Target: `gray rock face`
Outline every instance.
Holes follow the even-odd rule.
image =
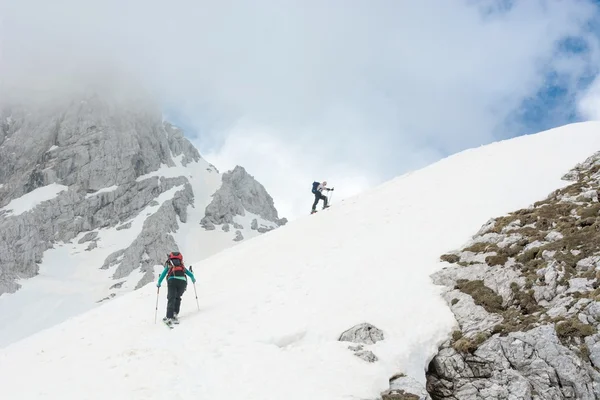
[[[98,235],[98,232],[90,232],[86,234],[78,241],[78,244],[80,244],[94,240]]]
[[[120,109],[94,95],[76,102],[54,105],[50,108],[2,107],[0,121],[4,121],[0,143],[0,206],[5,206],[13,199],[53,183],[69,187],[57,196],[20,215],[4,212],[0,224],[0,294],[14,292],[20,286],[14,282],[17,277],[27,278],[35,275],[44,251],[50,248],[55,241],[69,241],[82,232],[111,226],[135,216],[160,193],[171,188],[169,184],[159,184],[158,180],[136,182],[136,178],[145,173],[158,169],[161,164],[174,165],[171,156],[182,154],[186,160],[200,160],[198,152],[180,133],[163,124],[158,110],[135,107]],[[92,196],[87,195],[110,186],[116,190]],[[94,239],[94,232],[83,237],[82,242]],[[87,248],[94,249],[95,242]]]
[[[596,193],[600,185],[600,152],[596,154],[564,176],[577,181],[529,207],[487,222],[466,247],[457,252],[441,256],[442,260],[454,264],[433,275],[435,283],[446,286],[444,295],[460,326],[442,346],[430,364],[427,373],[427,389],[433,399],[600,399],[600,335],[597,331],[600,313],[600,274],[596,271],[600,254],[600,206]]]
[[[378,361],[378,359],[374,353],[372,351],[368,350],[362,350],[360,351],[355,352],[356,356],[370,363],[372,363]]]
[[[246,171],[243,167],[237,166],[231,171],[223,174],[221,188],[213,195],[213,199],[206,209],[205,216],[200,223],[208,227],[216,225],[226,224],[234,224],[233,216],[245,216],[247,211],[257,215],[280,226],[288,222],[286,218],[280,219],[274,205],[273,199],[267,192],[263,186],[250,175]],[[258,229],[258,222],[252,226],[257,225],[254,229]]]
[[[232,240],[235,241],[237,241],[236,242],[244,240],[244,238],[240,230],[236,230],[234,239]]]
[[[558,398],[596,399],[600,392],[597,384],[600,374],[593,368],[581,362],[578,355],[561,344],[552,325],[535,328],[527,332],[512,332],[505,337],[494,336],[480,346],[473,355],[463,356],[451,348],[444,349],[443,357],[436,357],[430,366],[428,388],[434,398],[478,399],[493,398],[501,399],[520,398],[530,399],[535,397],[533,393],[544,394],[542,398]]]
[[[186,209],[182,207],[176,207],[175,204],[180,203],[191,204],[193,195],[191,187],[184,177],[173,178],[173,184],[180,183],[185,188],[176,193],[172,201],[166,202],[153,214],[144,221],[142,232],[126,250],[120,250],[111,254],[105,262],[102,268],[106,269],[114,265],[118,265],[112,279],[120,279],[129,275],[133,270],[140,269],[144,274],[135,289],[144,285],[153,279],[152,269],[154,265],[163,263],[166,254],[173,250],[178,248],[171,234],[177,230],[178,224],[175,215],[180,215],[176,212]]]
[[[370,350],[364,349],[364,345],[371,345],[384,339],[383,332],[371,324],[363,323],[355,326],[342,333],[339,338],[338,341],[357,343],[359,344],[355,346],[350,346],[347,348],[354,352],[354,355],[369,363],[373,363],[378,361],[378,357]]]
[[[182,136],[181,132],[162,122],[160,110],[144,108],[138,109],[133,105],[126,109],[118,108],[96,96],[90,96],[77,103],[57,105],[58,109],[34,111],[12,107],[3,110],[3,120],[10,116],[11,124],[5,133],[0,146],[0,180],[4,185],[0,193],[0,206],[5,205],[12,198],[16,198],[37,188],[55,182],[68,186],[76,185],[78,189],[89,192],[112,186],[130,183],[143,174],[156,170],[163,164],[175,166],[171,156],[184,155],[184,161],[199,160],[200,156],[195,148]]]
[[[431,400],[431,398],[423,385],[414,379],[405,375],[401,374],[390,378],[390,388],[382,393],[382,400]]]
[[[240,241],[244,240],[244,235],[241,234],[243,233],[239,231],[235,231],[235,237],[233,239],[234,242],[242,242]]]
[[[138,269],[143,275],[136,288],[153,279],[153,266],[162,264],[165,253],[178,249],[172,234],[178,230],[180,221],[185,224],[188,219],[188,206],[193,205],[195,194],[187,176],[169,177],[143,176],[166,166],[176,166],[175,158],[183,165],[202,161],[198,152],[177,127],[163,121],[160,109],[146,102],[116,103],[96,95],[88,95],[66,102],[56,102],[51,105],[14,105],[0,104],[0,220],[0,295],[18,290],[17,278],[29,278],[36,275],[44,253],[58,242],[69,242],[84,232],[78,244],[87,244],[86,252],[98,247],[98,229],[114,228],[118,230],[131,229],[134,217],[149,215],[144,221],[142,230],[130,245],[111,254],[105,259],[102,268],[116,267],[112,279],[125,278]],[[223,185],[212,201],[216,204],[233,203],[232,210],[243,215],[245,209],[271,221],[282,223],[266,190],[240,167],[223,177]],[[62,185],[65,189],[54,197],[21,214],[1,209],[12,201],[37,189],[44,190],[51,184]],[[210,220],[220,213],[209,213],[216,208],[209,205],[205,228],[215,229]],[[172,189],[175,193],[165,201],[158,201],[159,196]],[[218,172],[215,167],[207,163],[207,174]],[[244,240],[239,230],[233,240]]]
[[[378,360],[377,356],[371,351],[362,349],[365,347],[362,345],[359,345],[355,346],[350,346],[347,348],[351,350],[356,354],[354,355],[370,363],[378,361]]]
[[[362,323],[355,326],[342,333],[338,341],[344,341],[356,343],[367,344],[373,344],[379,341],[384,340],[384,336],[382,331],[374,326],[370,324],[366,323]]]

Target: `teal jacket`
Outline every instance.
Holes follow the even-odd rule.
[[[165,266],[165,267],[159,278],[157,283],[157,287],[160,287],[162,282],[164,278],[167,274],[169,269],[169,266]],[[189,276],[191,279],[194,284],[196,281],[194,276],[192,272],[190,272],[186,267],[185,270],[185,274]],[[187,280],[185,276],[171,276],[166,280],[176,279],[183,280]]]

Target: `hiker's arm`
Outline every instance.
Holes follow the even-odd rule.
[[[165,267],[159,278],[157,285],[158,286],[160,286],[162,281],[166,275],[168,270],[168,267]]]
[[[194,281],[196,280],[192,272],[190,271],[186,268],[185,267],[185,272],[192,280],[192,282],[196,282]]]

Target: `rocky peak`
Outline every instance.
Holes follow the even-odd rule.
[[[195,210],[204,208],[217,188],[213,176],[220,173],[201,157],[196,149],[184,136],[182,131],[163,119],[159,109],[150,102],[87,93],[73,100],[31,104],[1,105],[0,110],[0,273],[0,294],[14,292],[19,289],[18,279],[31,278],[37,274],[45,252],[59,243],[74,243],[86,246],[85,250],[100,255],[98,268],[110,270],[112,279],[123,279],[138,271],[136,288],[153,279],[154,266],[161,265],[165,254],[178,249],[175,236],[181,225],[187,223],[197,226],[202,216]],[[210,218],[215,218],[215,207],[233,215],[243,215],[248,212],[273,223],[272,229],[286,222],[279,219],[271,198],[262,185],[254,180],[242,167],[223,175],[222,184],[206,211]],[[262,226],[252,233],[248,222],[248,231],[231,232],[231,245],[267,230]],[[125,243],[109,244],[110,237],[124,230],[131,230]],[[188,221],[189,210],[193,210],[195,220]],[[31,207],[19,210],[24,203],[32,203]],[[189,254],[196,259],[201,258],[200,254]],[[116,248],[108,254],[106,248]]]
[[[78,189],[89,192],[134,181],[139,176],[158,169],[161,165],[174,166],[173,157],[184,154],[184,162],[201,159],[199,153],[189,142],[183,139],[183,135],[169,124],[163,124],[160,114],[156,110],[137,107],[119,107],[96,96],[88,96],[81,100],[64,103],[62,107],[54,106],[50,114],[45,110],[5,107],[5,134],[0,146],[0,183],[5,184],[0,191],[0,207],[9,201],[35,189],[53,183],[69,186],[77,185]]]
[[[241,166],[236,166],[233,170],[223,174],[222,179],[222,185],[218,191],[214,194],[211,203],[207,206],[205,216],[201,222],[207,229],[214,229],[214,225],[231,224],[237,223],[233,220],[235,216],[246,216],[246,212],[254,214],[260,217],[266,221],[272,222],[278,226],[284,225],[288,221],[284,218],[280,220],[272,198],[267,192],[263,185],[261,184]],[[253,223],[253,229],[260,229],[257,225]]]
[[[597,328],[600,321],[600,204],[597,197],[600,184],[600,151],[562,177],[572,183],[531,206],[488,221],[466,246],[456,251],[442,256],[442,260],[453,264],[434,275],[435,282],[447,288],[444,295],[457,319],[459,326],[432,361],[427,372],[427,388],[433,399],[507,399],[511,398],[532,399],[538,398],[559,399],[567,398],[600,399],[600,335]]]

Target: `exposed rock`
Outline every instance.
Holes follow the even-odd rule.
[[[342,333],[338,340],[341,341],[346,341],[356,343],[369,344],[373,344],[379,341],[384,340],[383,332],[374,326],[370,324],[366,323],[362,323],[357,325]]]
[[[214,224],[208,221],[204,221],[202,222],[201,223],[201,227],[202,225],[204,229],[208,231],[213,230],[217,229],[216,228]]]
[[[227,224],[223,224],[222,229],[225,232],[229,232],[230,228],[230,225],[226,223]]]
[[[356,356],[368,362],[376,362],[378,359],[374,353],[372,351],[368,350],[363,350],[364,346],[361,344],[354,346],[348,346],[348,349],[352,350],[354,352]]]
[[[27,278],[36,276],[43,253],[59,241],[69,242],[83,232],[118,226],[123,229],[132,225],[120,226],[121,222],[130,220],[155,203],[157,196],[176,186],[181,186],[179,194],[164,203],[170,215],[161,215],[164,221],[176,220],[176,215],[184,222],[187,216],[187,205],[192,204],[193,194],[186,178],[159,179],[155,177],[143,179],[142,175],[159,169],[162,165],[175,166],[172,158],[181,155],[184,162],[201,160],[197,150],[177,131],[163,123],[160,110],[140,101],[121,107],[94,95],[67,104],[58,102],[45,107],[6,106],[0,110],[0,118],[10,114],[11,123],[3,127],[0,151],[0,183],[0,208],[23,195],[53,183],[69,187],[54,198],[44,202],[28,212],[17,215],[6,213],[0,217],[0,295],[18,290],[17,278]],[[166,236],[156,237],[158,228],[146,224],[140,236],[154,240],[140,239],[162,249],[171,244]],[[94,240],[98,233],[90,232],[81,239],[80,243]],[[132,268],[125,267],[116,274],[121,275]],[[93,250],[97,244],[93,241],[86,250]],[[100,190],[115,187],[109,191]]]
[[[89,232],[82,237],[78,242],[78,244],[82,244],[86,242],[91,241],[97,237],[98,236],[98,232],[94,232]]]
[[[390,389],[382,393],[382,400],[416,400],[427,399],[430,397],[420,397],[417,395],[411,393],[407,393],[406,391],[399,389]]]
[[[374,353],[372,351],[368,350],[363,350],[355,352],[355,356],[356,356],[368,362],[372,363],[377,361],[378,359]]]
[[[193,196],[190,184],[185,182],[184,189],[176,192],[173,201],[164,202],[158,210],[144,221],[142,232],[124,252],[118,251],[109,256],[103,266],[105,268],[118,263],[119,265],[112,277],[117,280],[127,276],[134,270],[139,269],[145,273],[136,288],[142,286],[153,279],[153,266],[162,264],[165,255],[171,251],[177,251],[178,248],[171,234],[175,232],[178,227],[174,203],[182,198],[191,203]],[[179,182],[185,178],[171,178]],[[147,258],[142,256],[147,253]],[[120,261],[108,261],[117,259]]]
[[[432,359],[427,372],[427,389],[433,399],[600,399],[600,349],[597,328],[600,316],[600,275],[597,271],[600,258],[600,206],[597,194],[600,183],[600,151],[564,176],[575,182],[550,194],[547,198],[525,209],[488,221],[464,248],[442,256],[441,260],[454,264],[433,275],[435,283],[446,286],[444,294],[460,326],[441,347],[438,354]]]
[[[234,228],[237,229],[244,229],[244,228],[241,224],[234,222],[233,225]]]
[[[116,295],[115,293],[111,293],[110,295],[105,297],[98,301],[97,302],[97,303],[101,303],[101,302],[109,300],[115,297]]]
[[[432,400],[425,387],[419,382],[414,379],[403,374],[399,374],[390,378],[390,388],[382,393],[382,400]]]
[[[129,223],[117,226],[116,229],[117,231],[131,228],[132,224],[130,221]]]
[[[236,166],[233,170],[223,174],[221,188],[213,195],[213,199],[210,204],[206,207],[205,216],[202,221],[205,224],[211,223],[215,225],[220,225],[225,223],[234,224],[233,218],[236,216],[245,216],[247,211],[257,215],[267,221],[273,222],[277,226],[285,224],[287,220],[279,218],[272,198],[261,184],[256,181],[243,167]]]
[[[174,167],[176,156],[183,166],[201,160],[200,155],[179,129],[163,121],[160,110],[147,102],[134,102],[117,106],[111,101],[96,95],[89,95],[68,103],[55,102],[49,106],[12,106],[4,104],[0,109],[1,132],[0,137],[0,208],[17,198],[36,189],[55,183],[69,188],[55,197],[20,215],[0,210],[0,294],[15,292],[19,287],[16,280],[36,276],[44,252],[58,242],[68,242],[87,231],[78,243],[91,242],[85,250],[90,251],[97,247],[96,239],[99,229],[114,227],[118,230],[131,228],[133,218],[139,215],[152,215],[157,207],[158,212],[146,221],[143,230],[130,248],[112,254],[104,261],[104,268],[123,263],[114,274],[115,278],[123,277],[138,267],[147,272],[140,284],[151,278],[149,265],[163,261],[152,257],[176,248],[170,234],[177,230],[177,220],[187,222],[187,207],[193,203],[194,194],[186,176],[174,178],[143,177],[163,166]],[[232,197],[238,214],[244,215],[244,207],[276,225],[282,223],[266,190],[240,167],[223,177],[223,186],[215,199]],[[172,188],[178,188],[173,198],[159,203],[158,196]],[[205,229],[214,229],[214,223],[207,221]],[[219,173],[215,166],[209,166],[210,173]],[[140,259],[141,254],[147,254],[150,258]]]
[[[125,282],[126,281],[124,281],[116,283],[109,287],[111,288],[108,289],[120,289]]]
[[[236,230],[234,239],[232,240],[237,242],[244,240],[244,238],[241,231],[240,230]]]
[[[479,346],[472,356],[460,354],[451,348],[446,348],[431,362],[428,373],[428,389],[434,399],[445,398],[468,399],[483,399],[534,398],[534,393],[544,393],[544,398],[561,398],[595,399],[600,393],[597,383],[600,374],[591,367],[582,363],[578,355],[561,344],[552,325],[538,327],[526,332],[513,332],[504,337],[496,334]]]
[[[258,228],[258,222],[256,218],[251,221],[251,229],[253,230],[257,230]]]
[[[262,226],[257,229],[257,231],[260,233],[265,233],[270,231],[274,229],[275,228]]]

